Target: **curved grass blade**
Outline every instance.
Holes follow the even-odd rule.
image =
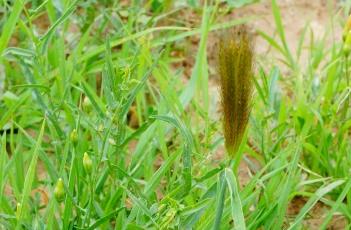
[[[34,100],[38,103],[40,107],[47,116],[50,121],[53,125],[55,129],[61,140],[65,139],[65,134],[62,130],[57,118],[50,108],[45,104],[44,99],[37,89],[36,88],[32,88]],[[26,79],[29,84],[35,85],[37,84],[32,72],[31,71],[27,64],[22,60],[20,60],[20,64],[21,64],[23,70],[22,71]]]
[[[225,175],[224,173],[228,186],[230,195],[231,203],[231,209],[233,220],[235,224],[235,225],[234,229],[243,230],[247,229],[246,228],[245,220],[242,207],[241,200],[239,193],[238,183],[237,182],[234,174],[232,170],[228,168],[225,169]]]
[[[104,118],[105,116],[105,112],[103,108],[104,108],[102,101],[101,101],[90,86],[90,85],[85,82],[82,82],[82,89],[85,94],[89,99],[92,104],[92,105],[97,113],[99,114],[100,118]]]
[[[332,206],[330,210],[327,215],[327,216],[324,217],[324,220],[322,224],[321,225],[320,229],[327,229],[327,225],[331,219],[335,211],[340,207],[351,188],[351,178],[350,178],[347,183],[344,187],[343,191],[341,193],[336,201]]]
[[[65,22],[68,18],[74,11],[78,2],[78,0],[75,0],[66,10],[62,15],[62,16],[55,21],[55,22],[41,38],[42,44],[42,53],[45,53],[47,47],[51,37],[54,32],[58,26]]]
[[[150,117],[167,122],[175,126],[180,132],[184,140],[183,161],[183,175],[185,180],[184,191],[186,195],[189,191],[190,191],[192,182],[191,163],[191,157],[192,153],[193,141],[191,133],[179,119],[165,115],[158,115]]]
[[[125,189],[125,190],[128,195],[131,199],[135,205],[135,207],[139,207],[146,216],[148,216],[153,223],[157,228],[159,227],[158,225],[152,216],[152,214],[149,209],[142,201],[126,188]]]
[[[173,163],[177,158],[180,155],[181,151],[176,151],[178,152],[173,153],[162,165],[156,172],[152,177],[152,179],[148,182],[146,186],[145,185],[144,193],[146,197],[150,196],[155,190],[155,189],[158,185],[160,182],[163,175],[169,170]]]
[[[294,223],[287,229],[289,230],[298,229],[298,228],[302,221],[304,217],[322,197],[328,193],[333,190],[337,187],[345,183],[345,181],[343,180],[338,180],[325,186],[319,188],[308,201],[301,210],[295,219]],[[349,185],[348,185],[349,187],[351,186]]]
[[[97,227],[104,223],[113,217],[117,215],[120,211],[124,209],[126,207],[123,207],[119,208],[114,211],[113,211],[99,219],[93,224],[86,229],[90,230],[97,229]]]
[[[216,201],[217,199],[216,210],[216,214],[215,218],[214,225],[213,229],[215,230],[220,229],[220,225],[223,213],[224,207],[225,197],[226,189],[227,185],[225,179],[224,172],[222,172],[219,178],[220,180],[218,184],[217,185],[218,189],[217,189],[218,191]]]
[[[17,20],[18,20],[24,6],[22,0],[16,0],[13,5],[13,7],[11,10],[11,14],[7,21],[6,19],[3,27],[2,28],[2,33],[0,39],[0,62],[1,60],[1,55],[3,51],[7,46],[10,40],[12,34],[16,26]]]

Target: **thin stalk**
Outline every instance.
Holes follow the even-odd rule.
[[[94,196],[94,189],[92,178],[89,174],[88,176],[89,177],[88,179],[90,194],[88,206],[88,209],[83,222],[82,225],[83,229],[85,227],[88,227],[90,223],[90,218],[91,212]]]

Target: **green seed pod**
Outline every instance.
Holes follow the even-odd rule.
[[[89,112],[91,109],[92,105],[90,99],[88,97],[84,97],[82,105],[84,110],[87,112]]]
[[[91,174],[92,170],[92,167],[93,163],[87,152],[85,152],[83,158],[83,166],[87,174]]]
[[[223,116],[223,125],[226,150],[232,159],[241,143],[249,118],[251,107],[251,101],[253,85],[253,56],[254,52],[252,43],[253,37],[248,31],[247,26],[239,26],[232,31],[225,34],[221,37],[219,44],[219,69],[220,83],[221,101]]]
[[[63,180],[60,178],[59,178],[56,184],[54,191],[54,195],[56,199],[58,202],[62,202],[64,200],[65,194]]]
[[[73,129],[70,135],[70,140],[75,146],[77,144],[78,140],[78,133],[76,129]]]

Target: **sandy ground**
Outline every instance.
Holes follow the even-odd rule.
[[[278,0],[278,5],[281,12],[283,26],[285,29],[285,35],[288,46],[293,56],[296,57],[296,52],[300,38],[306,26],[308,27],[304,38],[302,52],[299,64],[302,68],[306,66],[308,58],[308,52],[306,52],[310,43],[312,33],[314,40],[320,40],[325,37],[326,41],[330,44],[334,41],[341,39],[342,26],[341,25],[343,17],[340,9],[340,5],[336,0]],[[282,63],[277,63],[277,59],[282,59],[282,55],[269,45],[257,32],[261,31],[272,37],[281,45],[274,21],[274,17],[272,13],[271,4],[271,0],[264,0],[238,9],[235,9],[223,18],[222,21],[243,17],[254,16],[257,18],[248,23],[255,35],[255,47],[259,63],[269,66],[276,64],[280,66],[284,71],[284,67]],[[215,46],[209,45],[209,53],[215,53]],[[216,40],[216,37],[212,34],[210,38]],[[210,56],[210,63],[214,58]]]

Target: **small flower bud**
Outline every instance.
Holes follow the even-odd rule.
[[[91,174],[92,170],[92,163],[93,165],[92,161],[87,152],[85,152],[83,158],[83,166],[87,174]]]
[[[82,105],[84,110],[86,110],[88,113],[91,109],[91,104],[92,106],[90,99],[88,97],[84,97]]]
[[[54,191],[54,195],[56,199],[58,202],[62,202],[64,200],[65,194],[63,180],[60,178],[59,178],[56,184]]]
[[[76,145],[78,141],[78,133],[76,129],[73,129],[73,130],[70,135],[70,139],[73,144]]]

